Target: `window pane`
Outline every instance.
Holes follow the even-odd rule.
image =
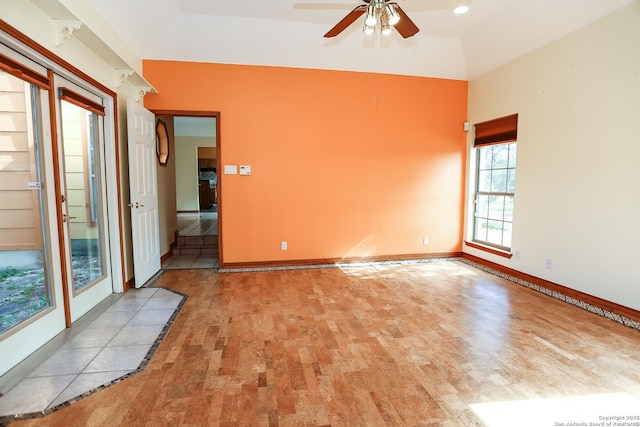
[[[0,302],[0,333],[13,327],[51,305],[50,294],[51,282],[48,277],[46,236],[42,231],[46,221],[43,190],[38,189],[35,184],[43,182],[40,167],[41,148],[40,143],[41,127],[39,103],[39,89],[10,74],[0,71],[0,132],[2,136],[0,147],[0,198],[2,205],[0,212]]]
[[[495,168],[506,168],[508,163],[508,153],[509,149],[508,148],[509,144],[501,144],[492,146],[493,150],[493,161],[492,166],[495,170]]]
[[[504,220],[506,221],[513,222],[513,214],[514,200],[513,196],[506,196],[505,199]]]
[[[478,191],[481,192],[490,192],[491,190],[491,172],[492,171],[489,170],[485,171],[479,171],[478,178]]]
[[[506,192],[510,193],[514,193],[515,191],[515,182],[516,170],[514,169],[508,169],[507,188]]]
[[[506,192],[507,188],[507,169],[502,169],[500,170],[493,170],[492,173],[491,186],[493,192]]]
[[[497,221],[489,220],[488,225],[487,242],[493,244],[501,246],[502,244],[502,238],[503,224],[501,221]]]
[[[487,220],[485,219],[477,219],[475,223],[475,228],[474,239],[482,241],[486,241],[487,239],[487,231],[488,229],[487,224]]]
[[[489,213],[488,218],[493,219],[502,220],[503,218],[504,206],[504,202],[505,196],[491,196],[489,206]]]
[[[476,216],[478,217],[487,218],[489,213],[489,196],[483,195],[479,195],[477,201],[476,212]]]
[[[63,148],[65,159],[65,180],[68,214],[72,218],[68,221],[73,272],[73,289],[78,290],[92,283],[104,275],[104,259],[102,251],[103,233],[100,198],[101,185],[97,168],[99,152],[99,139],[97,131],[97,115],[66,101],[61,101],[62,113],[62,122]]]
[[[517,166],[516,165],[517,143],[511,143],[513,144],[509,144],[509,154],[508,167],[510,168],[514,168]]]
[[[479,149],[479,159],[478,166],[480,170],[490,169],[491,168],[492,160],[492,147],[483,147]]]

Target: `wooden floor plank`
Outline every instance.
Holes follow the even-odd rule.
[[[620,393],[640,399],[640,332],[458,262],[222,274],[207,270],[168,270],[156,284],[190,296],[146,370],[47,416],[13,423],[17,426],[104,426],[108,425],[227,426],[276,426],[425,425],[458,426],[481,425],[475,405],[497,405],[501,402],[529,401]]]

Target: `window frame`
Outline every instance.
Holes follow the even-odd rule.
[[[514,113],[509,115],[486,121],[474,124],[474,136],[472,150],[469,157],[473,160],[473,150],[475,149],[477,153],[475,158],[476,164],[471,163],[475,170],[475,182],[472,183],[473,178],[469,178],[469,183],[473,185],[473,193],[468,194],[469,200],[472,205],[467,211],[467,218],[470,222],[470,230],[467,230],[471,235],[469,240],[463,240],[466,246],[506,258],[512,258],[511,248],[513,247],[513,239],[510,246],[497,245],[484,240],[476,239],[476,233],[478,198],[480,167],[480,149],[491,145],[504,144],[518,142],[518,131],[519,113]],[[515,208],[515,183],[514,181],[513,202]],[[513,220],[516,219],[512,217],[511,223],[513,232]],[[502,217],[504,222],[504,204]],[[472,176],[470,170],[468,176]],[[489,219],[487,213],[487,222]]]
[[[506,201],[509,196],[512,201],[511,205],[513,210],[515,198],[515,177],[513,191],[509,191],[508,179],[510,170],[515,172],[517,168],[517,160],[513,167],[510,167],[510,158],[507,153],[507,160],[506,167],[494,167],[495,161],[494,153],[491,154],[491,167],[488,169],[481,169],[482,162],[481,157],[482,150],[487,149],[493,150],[496,146],[506,146],[508,154],[511,150],[511,146],[515,147],[517,157],[517,141],[507,141],[499,143],[485,144],[476,146],[475,184],[473,200],[473,209],[472,242],[481,245],[497,249],[499,251],[510,252],[512,247],[512,238],[510,239],[509,246],[504,245],[505,223],[511,224],[511,234],[513,231],[513,213],[510,221],[505,220]],[[505,186],[505,192],[499,191],[482,191],[480,188],[481,184],[480,179],[481,171],[489,171],[493,177],[493,170],[505,170],[507,175]],[[492,221],[497,221],[502,223],[501,232],[501,244],[497,244],[489,241],[488,236],[488,230],[486,240],[479,239],[477,231],[479,224],[479,220]],[[486,215],[481,217],[478,215],[479,209],[479,201],[481,196],[490,197],[505,197],[502,209],[502,219],[491,218],[490,209],[487,209]]]

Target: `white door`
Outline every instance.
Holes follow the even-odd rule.
[[[161,263],[160,258],[159,235],[157,181],[155,115],[129,98],[127,104],[128,142],[130,190],[130,200],[134,265],[135,287],[141,287],[156,273],[160,270]]]
[[[63,265],[67,280],[67,291],[71,322],[75,321],[107,297],[113,293],[113,280],[111,272],[111,251],[109,233],[109,221],[107,209],[107,192],[105,162],[105,147],[104,110],[102,98],[57,75],[55,75],[55,85],[58,105],[57,116],[59,175],[61,198],[60,202],[63,218],[64,247],[66,256]]]

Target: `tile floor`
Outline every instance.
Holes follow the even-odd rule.
[[[21,414],[49,412],[94,391],[144,368],[151,354],[160,341],[183,300],[183,296],[165,289],[143,288],[129,291],[80,332],[76,334],[35,369],[24,379],[0,398],[0,418]],[[205,236],[218,234],[218,214],[215,210],[196,213],[178,213],[179,236]],[[162,269],[217,269],[219,265],[217,254],[187,254],[172,256],[162,263]]]
[[[218,213],[216,209],[211,211],[205,211],[189,213],[177,213],[178,231],[180,236],[193,236],[218,235]]]
[[[218,234],[218,215],[217,211],[203,211],[195,213],[177,213],[178,225],[178,232],[179,236],[209,236]],[[219,265],[218,254],[182,254],[180,255],[174,255],[162,262],[161,268],[164,270],[183,269],[218,269]]]
[[[185,297],[175,292],[160,288],[143,288],[132,290],[126,293],[83,329],[72,335],[68,341],[37,367],[25,378],[0,398],[0,426],[3,417],[21,414],[50,412],[93,391],[99,390],[123,377],[144,369],[181,307]]]
[[[173,255],[162,263],[161,268],[164,270],[189,269],[219,269],[219,262],[217,254],[184,254],[182,255]]]

